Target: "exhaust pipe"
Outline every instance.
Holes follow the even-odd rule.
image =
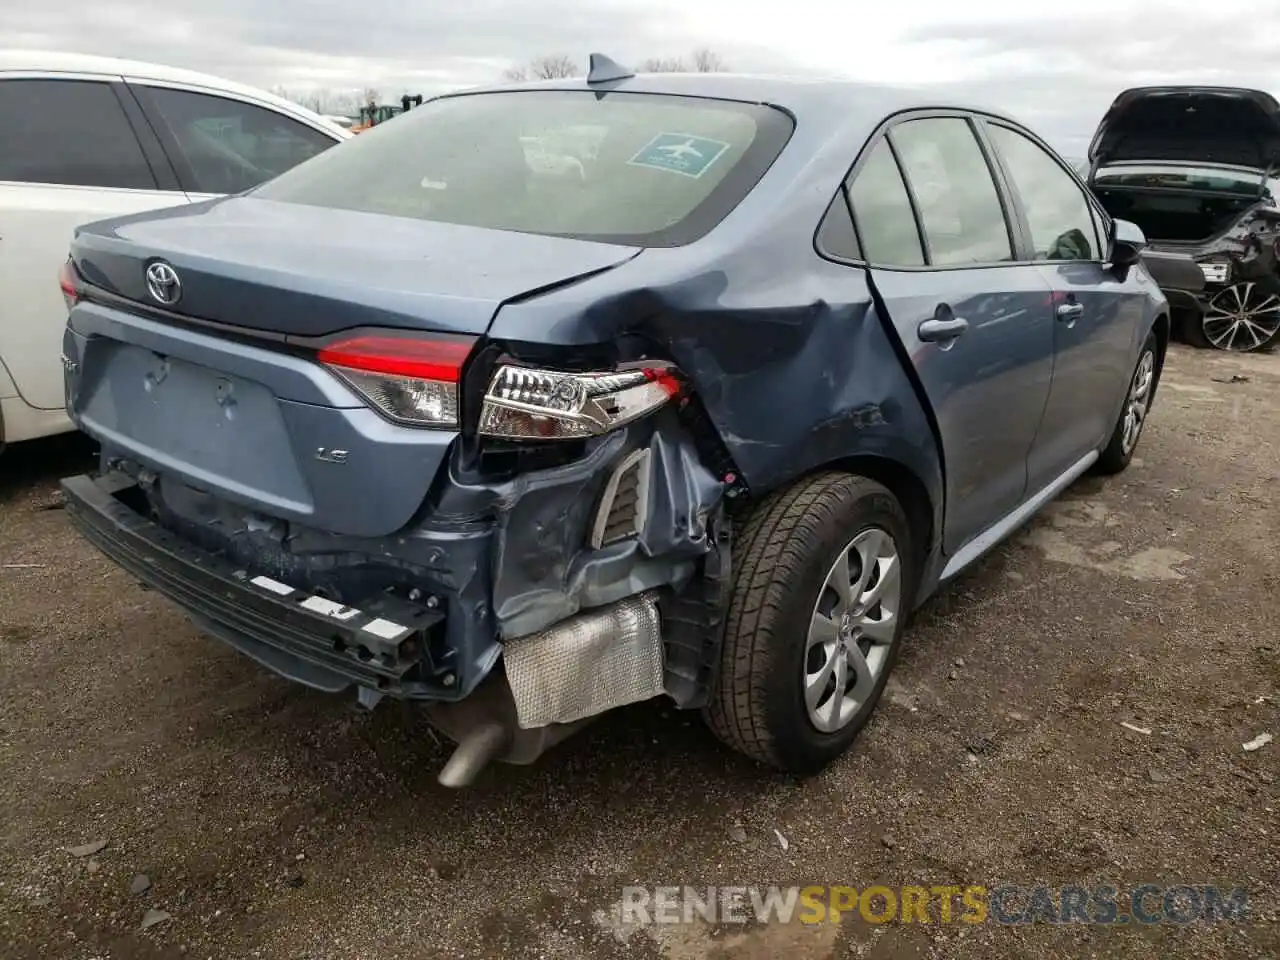
[[[541,632],[506,643],[501,664],[469,696],[459,701],[430,703],[427,708],[433,724],[458,744],[436,779],[443,786],[456,789],[471,785],[483,768],[495,759],[518,765],[532,764],[541,754],[609,709],[661,695],[664,691],[664,661],[656,599],[641,594],[570,618]]]
[[[439,783],[447,788],[460,789],[471,785],[481,770],[500,754],[509,745],[510,737],[508,729],[495,720],[473,727],[460,742],[437,777]]]

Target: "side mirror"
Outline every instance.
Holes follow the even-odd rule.
[[[1142,250],[1148,245],[1142,229],[1132,222],[1121,219],[1112,220],[1111,234],[1109,240],[1111,264],[1118,267],[1129,267],[1138,264]]]

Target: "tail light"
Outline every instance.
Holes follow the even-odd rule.
[[[68,311],[80,301],[80,282],[78,274],[72,260],[68,258],[62,265],[59,272],[59,285]]]
[[[535,440],[580,439],[607,433],[658,409],[681,391],[681,383],[674,368],[654,365],[612,372],[578,373],[551,371],[512,366],[501,366],[493,376],[482,405],[479,428],[480,434],[498,438]]]
[[[321,349],[317,357],[383,415],[396,422],[415,427],[457,429],[459,424],[458,405],[458,384],[463,365],[474,343],[471,338],[429,339],[389,336],[359,336],[337,342]]]

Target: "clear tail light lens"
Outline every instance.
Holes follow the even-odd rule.
[[[459,424],[458,403],[458,384],[462,368],[474,342],[470,338],[441,339],[423,339],[389,336],[360,336],[337,342],[319,350],[317,358],[350,386],[368,403],[391,420],[405,425],[428,428],[457,429]]]
[[[491,437],[521,440],[570,440],[602,435],[655,411],[680,392],[681,383],[673,367],[651,366],[613,372],[580,373],[542,370],[516,366],[502,366],[495,373],[485,396],[480,416],[479,433]]]

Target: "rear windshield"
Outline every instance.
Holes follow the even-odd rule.
[[[263,199],[490,228],[648,246],[674,246],[693,241],[711,229],[741,201],[776,158],[794,129],[790,117],[775,107],[679,96],[556,90],[500,92],[447,97],[426,103],[298,166],[253,191]]]

